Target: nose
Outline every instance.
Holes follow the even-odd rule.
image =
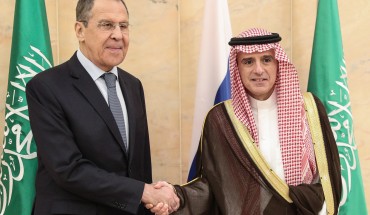
[[[259,75],[261,75],[262,74],[264,70],[263,66],[261,62],[258,62],[254,65],[256,65],[255,70],[255,72]]]
[[[123,34],[119,26],[120,25],[116,25],[111,34],[111,38],[117,40],[118,40],[122,39],[123,35]]]

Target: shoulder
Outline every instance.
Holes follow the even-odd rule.
[[[120,81],[121,82],[125,84],[128,87],[135,89],[139,89],[141,91],[145,90],[142,88],[144,88],[140,80],[136,77],[130,73],[120,68],[117,68],[118,73],[118,77]]]
[[[227,100],[216,104],[209,109],[205,116],[205,120],[208,121],[213,120],[217,120],[223,115],[227,115],[227,112],[226,107],[229,103],[231,106],[231,100]]]
[[[117,66],[118,75],[121,76],[126,80],[140,82],[140,81],[137,77],[126,71],[118,67]]]
[[[328,115],[325,107],[323,103],[317,96],[312,93],[307,92],[303,94],[305,95],[310,94],[312,95],[313,102],[309,102],[313,105],[306,106],[306,108],[310,109],[312,113],[316,112],[317,114],[317,117],[319,117],[320,121],[322,127],[330,128],[330,124]],[[305,96],[305,104],[307,101],[307,96]],[[312,111],[313,108],[317,110],[317,112],[316,111]],[[309,110],[305,110],[309,113],[310,112]],[[312,114],[310,115],[314,116]]]
[[[37,74],[29,80],[26,86],[27,91],[28,90],[36,88],[46,90],[55,89],[59,87],[64,87],[68,85],[72,81],[71,77],[72,71],[76,70],[77,71],[82,71],[83,69],[82,65],[81,65],[77,59],[77,57],[75,60],[73,55],[72,58],[56,66],[47,69]]]
[[[56,81],[60,80],[63,76],[64,75],[69,74],[70,68],[72,68],[76,67],[75,64],[72,59],[70,59],[60,64],[53,67],[47,69],[35,75],[31,80],[32,81],[43,81],[43,80],[47,81],[51,81],[55,80]]]
[[[304,95],[308,95],[311,94],[315,103],[316,106],[320,114],[321,111],[322,112],[326,112],[325,107],[323,103],[314,93],[310,92],[305,92]]]
[[[65,63],[60,65],[59,65],[45,70],[35,75],[27,84],[27,88],[28,88],[33,85],[33,86],[37,86],[43,84],[49,85],[53,85],[61,80],[61,78],[65,72],[66,70],[62,68],[65,67]]]
[[[231,100],[227,100],[216,104],[210,108],[207,115],[211,114],[212,113],[217,112],[226,108],[224,107],[229,103],[227,102],[231,102]]]

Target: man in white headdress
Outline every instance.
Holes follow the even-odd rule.
[[[338,152],[325,109],[317,97],[309,93],[301,93],[296,69],[290,61],[279,43],[281,38],[278,34],[255,28],[246,31],[230,41],[231,48],[229,61],[231,75],[232,99],[214,106],[209,112],[205,120],[198,152],[199,159],[198,178],[182,186],[175,185],[181,204],[178,214],[223,214],[227,215],[250,214],[305,214],[337,214],[341,193],[340,166]],[[163,182],[156,186],[171,186]],[[159,207],[153,207],[151,212],[157,212]]]

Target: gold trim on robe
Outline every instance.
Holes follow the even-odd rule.
[[[321,183],[323,188],[325,199],[327,207],[327,214],[334,214],[334,198],[332,190],[332,186],[330,181],[329,170],[328,165],[323,137],[321,129],[320,119],[318,113],[317,107],[314,99],[311,93],[308,92],[303,94],[305,107],[306,112],[309,125],[314,146],[314,150],[315,152],[317,165],[320,176]]]

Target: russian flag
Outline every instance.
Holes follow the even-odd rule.
[[[215,104],[231,98],[230,75],[228,68],[228,59],[230,47],[229,47],[228,43],[232,35],[227,0],[206,0],[203,24],[203,29],[201,43],[196,92],[195,103],[192,138],[192,145],[190,149],[190,168],[188,178],[188,182],[196,177],[196,164],[195,155],[197,151],[202,128],[204,119],[210,108]]]

